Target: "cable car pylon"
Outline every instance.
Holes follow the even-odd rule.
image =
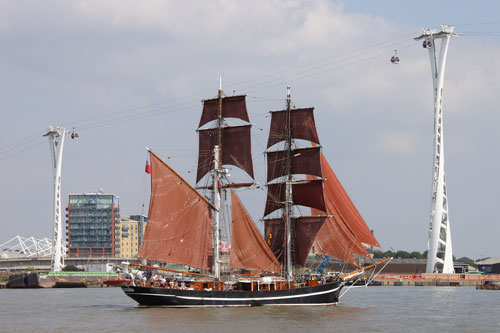
[[[62,162],[65,135],[70,132],[63,127],[53,126],[49,126],[47,132],[44,136],[48,137],[51,153],[52,167],[54,180],[53,207],[54,220],[53,241],[53,245],[51,265],[51,271],[60,272],[64,266],[64,259],[66,250],[64,246],[63,237],[62,219],[61,188]],[[79,137],[74,128],[71,134],[71,138],[75,139]]]

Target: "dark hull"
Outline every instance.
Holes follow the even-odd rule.
[[[190,307],[245,306],[304,306],[333,305],[337,303],[343,283],[339,281],[311,287],[298,288],[286,290],[262,291],[205,291],[172,289],[149,287],[140,287],[136,286],[122,287],[126,295],[132,298],[142,306]]]

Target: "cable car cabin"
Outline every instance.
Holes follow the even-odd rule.
[[[71,139],[78,139],[79,138],[79,134],[75,132],[72,132],[71,135]]]
[[[400,61],[398,56],[392,56],[391,59],[391,63],[396,64],[400,63],[398,62]]]
[[[391,58],[391,63],[396,64],[398,64],[400,60],[399,59],[397,52],[397,50],[394,50],[394,54]]]

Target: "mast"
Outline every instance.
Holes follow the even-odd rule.
[[[206,175],[211,174],[211,183],[207,186],[197,186],[197,189],[208,189],[212,191],[212,244],[213,256],[212,269],[215,279],[220,279],[221,271],[221,257],[220,253],[221,247],[221,216],[222,198],[221,193],[223,188],[247,186],[253,184],[223,184],[224,177],[227,172],[223,165],[233,165],[243,170],[253,179],[253,168],[251,152],[251,140],[249,119],[246,106],[245,95],[224,97],[220,78],[217,97],[203,101],[203,109],[198,129],[199,138],[198,167],[196,183],[200,182]],[[224,118],[236,118],[248,124],[232,126],[225,123]]]
[[[292,254],[292,222],[290,217],[293,203],[292,190],[292,180],[291,171],[292,167],[291,154],[292,139],[290,105],[291,105],[290,86],[287,86],[286,113],[286,128],[287,134],[285,151],[286,149],[286,165],[287,171],[286,181],[285,214],[286,246],[286,263],[285,267],[286,271],[287,279],[291,280],[293,275]]]
[[[213,206],[214,204],[213,213],[213,271],[215,279],[218,280],[220,279],[220,261],[219,257],[220,253],[220,218],[221,196],[220,190],[221,178],[221,165],[219,157],[220,155],[220,151],[219,146],[214,146],[214,162],[213,185]]]
[[[264,227],[267,242],[283,267],[283,275],[289,280],[293,278],[293,269],[295,265],[304,265],[315,237],[327,217],[323,190],[319,140],[316,129],[313,112],[314,108],[291,108],[290,88],[287,87],[286,109],[271,112],[271,123],[267,145],[268,149],[278,143],[284,143],[283,149],[266,151],[267,161],[267,198],[264,213]],[[316,209],[322,212],[321,215],[292,215],[293,206],[303,206]],[[308,141],[317,146],[298,147],[294,146],[297,139]],[[318,176],[318,179],[294,179],[295,174]],[[268,216],[277,210],[281,212],[281,217],[274,217]]]
[[[217,145],[214,146],[214,161],[213,184],[212,193],[213,191],[213,202],[214,206],[213,211],[213,271],[216,280],[220,280],[220,214],[221,202],[222,180],[222,105],[222,98],[223,94],[221,78],[219,78],[218,102],[217,119]]]

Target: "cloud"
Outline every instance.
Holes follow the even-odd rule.
[[[417,148],[417,137],[414,133],[404,132],[384,132],[378,134],[377,139],[373,146],[372,145],[372,150],[377,153],[389,154],[404,155],[410,155],[416,152]]]

